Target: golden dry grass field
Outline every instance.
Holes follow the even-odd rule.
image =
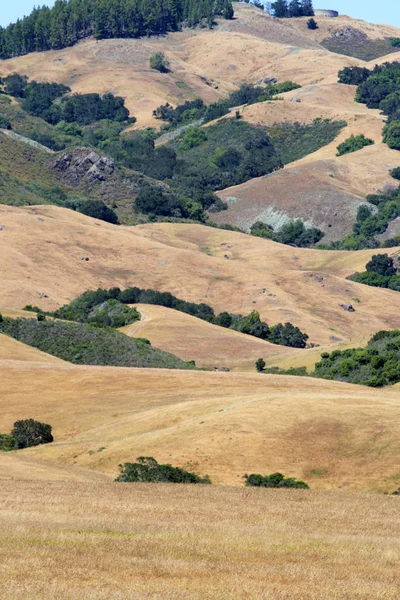
[[[269,473],[278,471],[307,481],[313,489],[360,490],[378,492],[392,492],[400,486],[400,419],[398,390],[389,388],[381,390],[323,380],[245,373],[188,372],[171,370],[76,366],[65,363],[33,363],[22,361],[1,361],[2,391],[0,402],[0,431],[8,432],[17,418],[33,418],[53,425],[55,441],[51,444],[19,451],[14,460],[45,460],[72,467],[88,468],[115,477],[118,473],[118,464],[135,460],[139,456],[153,456],[161,462],[169,462],[211,477],[215,484],[242,486],[244,473],[256,472]],[[4,464],[2,470],[12,476],[13,465]]]
[[[247,314],[254,309],[270,324],[290,321],[306,332],[317,347],[304,350],[275,346],[163,307],[138,305],[142,320],[122,330],[128,335],[148,338],[153,345],[208,368],[228,367],[232,372],[191,371],[74,366],[0,334],[0,433],[9,432],[17,419],[32,418],[53,425],[54,443],[0,455],[0,594],[9,599],[134,600],[394,600],[399,598],[400,523],[398,497],[389,495],[400,486],[400,386],[376,389],[317,379],[256,374],[254,360],[264,356],[268,366],[306,366],[310,371],[322,351],[364,345],[377,330],[400,328],[398,292],[356,284],[345,277],[362,269],[375,251],[335,252],[294,248],[238,233],[190,224],[154,223],[135,227],[115,226],[55,206],[0,207],[0,311],[4,316],[36,318],[22,309],[28,303],[50,311],[70,301],[89,288],[140,286],[170,292],[185,300],[210,304],[214,310]],[[300,206],[311,222],[331,224],[326,240],[347,229],[366,194],[393,183],[387,171],[399,164],[396,154],[381,143],[382,115],[354,102],[354,88],[337,84],[337,71],[363,61],[329,52],[318,43],[338,28],[355,27],[372,39],[400,36],[395,27],[370,25],[344,16],[336,20],[318,18],[319,30],[310,33],[304,19],[276,20],[245,4],[236,4],[236,20],[220,22],[215,30],[188,30],[165,37],[136,40],[86,40],[73,47],[0,62],[0,76],[16,71],[39,80],[59,81],[71,86],[73,92],[111,92],[124,96],[139,128],[161,125],[152,118],[153,109],[166,102],[177,104],[200,96],[207,104],[225,96],[244,81],[255,83],[270,75],[299,82],[303,88],[284,95],[284,100],[240,108],[243,118],[253,124],[270,125],[281,121],[309,123],[316,118],[344,119],[348,124],[334,142],[281,171],[220,192],[222,197],[235,197],[228,210],[214,217],[248,226],[268,211],[299,217]],[[213,486],[114,484],[119,464],[144,455],[212,477]],[[245,489],[243,474],[278,472],[307,481],[311,491]],[[336,145],[352,133],[364,133],[375,139],[375,145],[348,156],[336,158]],[[150,55],[163,50],[171,63],[171,73],[164,76],[148,68]],[[339,305],[351,302],[357,311],[349,314]]]
[[[45,488],[41,482],[6,482],[0,488],[0,518],[2,553],[0,564],[0,592],[10,600],[23,598],[77,600],[145,599],[152,600],[379,600],[397,600],[400,593],[398,566],[400,558],[400,516],[397,497],[345,493],[219,488],[202,486],[49,482]]]

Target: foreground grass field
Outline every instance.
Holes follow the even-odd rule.
[[[393,600],[399,597],[398,565],[400,560],[400,514],[398,497],[322,492],[221,488],[164,484],[119,484],[55,482],[47,483],[4,481],[0,488],[0,523],[3,546],[0,567],[0,593],[9,600],[24,598],[68,600],[152,599],[157,600],[290,600]]]

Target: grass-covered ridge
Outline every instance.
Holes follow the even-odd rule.
[[[153,348],[148,340],[131,338],[110,328],[100,328],[93,325],[78,323],[69,323],[54,321],[27,319],[15,319],[4,318],[0,323],[0,332],[28,345],[66,361],[76,364],[129,367],[163,368],[172,369],[195,369],[195,362],[186,362],[169,353]]]

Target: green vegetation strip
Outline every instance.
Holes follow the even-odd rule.
[[[169,353],[153,348],[148,340],[131,338],[110,328],[101,328],[87,324],[28,319],[15,319],[3,318],[0,322],[0,332],[28,345],[66,361],[76,364],[129,367],[163,368],[172,369],[196,369],[194,362],[186,362]]]

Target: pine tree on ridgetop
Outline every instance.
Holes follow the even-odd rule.
[[[313,6],[312,0],[302,0],[301,5],[302,16],[311,16],[311,17],[315,15],[314,11]]]
[[[285,18],[289,16],[288,5],[287,0],[276,0],[276,2],[272,3],[272,9],[276,18]]]

